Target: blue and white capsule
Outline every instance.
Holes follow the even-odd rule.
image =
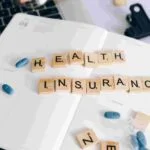
[[[138,131],[137,134],[136,134],[139,145],[139,147],[146,147],[147,143],[146,138],[143,132],[142,131]]]
[[[134,148],[135,149],[139,148],[139,144],[136,136],[135,135],[131,135],[131,143]]]
[[[25,66],[29,63],[29,59],[28,58],[24,58],[20,60],[16,63],[15,67],[16,65],[16,68],[21,68]]]
[[[14,93],[14,89],[9,85],[7,84],[3,84],[2,87],[3,92],[4,92],[9,95],[12,95]]]
[[[119,119],[120,118],[120,114],[121,113],[112,111],[108,111],[104,113],[104,117],[108,119]]]

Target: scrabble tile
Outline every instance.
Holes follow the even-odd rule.
[[[54,91],[54,80],[52,79],[40,79],[38,87],[39,93],[40,94],[47,94],[55,92]]]
[[[66,53],[64,54],[54,54],[52,57],[52,65],[51,63],[52,67],[56,68],[59,67],[57,68],[61,67],[65,67],[68,63],[68,58]]]
[[[139,77],[128,77],[129,88],[129,92],[139,92],[143,91],[142,83],[142,79]]]
[[[72,88],[71,92],[72,90],[72,93],[79,94],[86,94],[86,79],[72,79],[71,90]]]
[[[114,79],[115,90],[119,90],[128,91],[129,89],[128,80],[127,76],[116,75],[115,74]]]
[[[122,6],[127,4],[127,0],[112,0],[114,1],[114,5],[117,6]]]
[[[100,79],[89,79],[87,80],[86,81],[86,86],[87,94],[99,94],[100,92]]]
[[[63,91],[70,92],[71,92],[71,79],[70,78],[62,77],[58,77],[54,79],[55,81],[55,88],[56,92],[62,91],[65,92]]]
[[[100,147],[102,148],[99,150],[119,150],[119,143],[117,142],[111,141],[107,141],[105,142],[101,142]]]
[[[99,65],[104,65],[111,64],[113,60],[112,59],[112,51],[102,51],[98,53],[98,59]]]
[[[84,60],[85,59],[84,65],[86,66],[84,67],[92,67],[90,68],[98,67],[98,54],[94,53],[85,53],[84,58],[85,56]]]
[[[150,123],[150,116],[140,112],[137,112],[134,118],[133,119],[133,125],[136,129],[141,130],[145,130],[148,126]]]
[[[69,63],[72,64],[76,64],[83,65],[84,63],[84,56],[82,51],[79,51],[76,50],[69,52]]]
[[[150,91],[150,77],[142,77],[142,81],[143,91]]]
[[[81,148],[84,149],[93,145],[94,145],[98,143],[98,139],[96,135],[93,130],[89,129],[86,130],[82,132],[77,135],[77,140],[80,145]]]
[[[116,51],[112,51],[112,59],[114,63],[121,63],[126,61],[125,56],[125,55],[124,51],[114,50]]]
[[[42,57],[40,58],[36,58],[32,59],[32,64],[31,69],[32,67],[32,72],[41,72],[45,71],[46,65],[46,58]]]
[[[100,78],[101,82],[101,90],[104,91],[109,91],[114,90],[114,77],[112,76],[103,76]]]

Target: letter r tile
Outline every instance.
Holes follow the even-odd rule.
[[[93,145],[97,144],[99,140],[98,139],[96,135],[93,130],[89,129],[86,130],[80,133],[76,136],[78,142],[81,148],[84,149]]]

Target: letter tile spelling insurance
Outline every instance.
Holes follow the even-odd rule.
[[[115,63],[121,63],[126,61],[125,56],[125,55],[124,51],[115,50],[113,51],[112,52],[112,61]]]
[[[127,76],[116,75],[115,74],[114,79],[115,90],[119,90],[128,91],[129,89],[128,80]]]
[[[54,54],[52,57],[52,65],[51,63],[52,67],[56,68],[55,67],[57,68],[58,67],[65,67],[68,63],[68,58],[66,53],[64,54]]]
[[[100,92],[100,79],[87,79],[86,82],[87,94],[99,94]]]
[[[129,92],[141,92],[143,90],[142,83],[142,78],[138,77],[128,77],[129,88]]]
[[[101,82],[101,90],[104,91],[109,91],[114,90],[114,77],[112,76],[103,76],[100,78]]]
[[[98,67],[98,54],[94,53],[85,53],[84,58],[85,56],[84,60],[85,59],[84,65],[87,67],[92,67],[90,68]]]
[[[86,94],[86,79],[72,79],[71,89],[72,93],[79,94]]]
[[[83,65],[84,63],[84,56],[82,51],[73,50],[75,51],[70,51],[69,54],[69,63],[72,64],[76,64]]]
[[[54,91],[54,80],[52,79],[40,79],[39,84],[38,91],[39,89],[39,94],[47,94],[55,92]]]
[[[107,141],[105,142],[101,142],[100,145],[101,149],[99,150],[119,150],[119,143],[117,142],[111,141]]]
[[[32,72],[41,72],[45,71],[46,63],[46,58],[42,57],[40,58],[36,58],[32,59]]]
[[[96,135],[93,130],[89,129],[87,130],[86,130],[82,132],[77,135],[77,140],[80,145],[81,148],[84,149],[90,146],[97,144],[99,140],[98,139]]]
[[[142,77],[142,81],[143,91],[150,91],[150,77]]]
[[[98,59],[99,65],[104,65],[111,64],[113,60],[112,59],[112,51],[102,51],[98,53]]]
[[[55,88],[56,92],[62,91],[65,92],[63,91],[70,92],[71,92],[71,79],[69,78],[63,77],[59,77],[61,78],[55,78]]]

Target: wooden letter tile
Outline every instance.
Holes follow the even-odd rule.
[[[98,67],[98,54],[94,53],[85,53],[85,59],[84,57],[85,61],[84,63],[86,64],[83,64],[87,67],[92,67],[90,68]]]
[[[150,123],[150,116],[147,115],[143,113],[139,112],[138,111],[133,119],[133,124],[136,129],[141,130],[145,130],[148,126]]]
[[[104,91],[109,91],[114,90],[114,77],[112,76],[104,76],[100,78],[101,82],[101,90]]]
[[[105,142],[101,142],[101,149],[99,150],[119,150],[119,143],[117,142],[111,141],[107,141]]]
[[[72,93],[79,94],[86,94],[86,79],[72,79],[72,86],[71,84],[72,88]]]
[[[112,51],[112,59],[114,63],[121,63],[126,61],[125,58],[125,56],[124,51],[114,50],[116,51]]]
[[[57,68],[58,67],[65,67],[68,63],[68,61],[67,54],[54,54],[52,57],[52,67],[56,68],[55,67]]]
[[[129,88],[129,92],[141,92],[143,90],[142,83],[142,78],[138,77],[130,77],[128,78]]]
[[[55,88],[56,92],[62,91],[65,92],[63,91],[70,92],[71,92],[71,79],[69,78],[64,77],[61,77],[53,79],[55,80]]]
[[[87,130],[86,130],[81,133],[77,135],[77,140],[79,143],[81,148],[84,149],[90,146],[94,145],[98,143],[98,139],[96,135],[93,131],[94,130],[89,129]]]
[[[43,57],[39,58],[36,58],[32,59],[32,72],[41,72],[45,71],[46,63],[46,59]]]
[[[82,51],[76,51],[78,50],[69,52],[69,63],[72,64],[76,64],[83,65],[84,63],[84,56]]]
[[[142,80],[143,91],[150,91],[150,77],[143,77]]]
[[[114,1],[114,5],[117,6],[122,6],[127,4],[127,0],[112,0]]]
[[[86,81],[87,94],[99,94],[100,92],[100,79],[90,79],[86,80],[87,82]]]
[[[39,92],[39,94],[47,94],[55,92],[54,91],[54,80],[52,79],[41,79],[39,82],[38,88]]]
[[[113,63],[112,62],[112,51],[101,51],[98,55],[99,66],[100,65],[105,65]]]
[[[116,75],[115,74],[114,79],[115,90],[118,90],[129,91],[128,78],[126,76]]]

